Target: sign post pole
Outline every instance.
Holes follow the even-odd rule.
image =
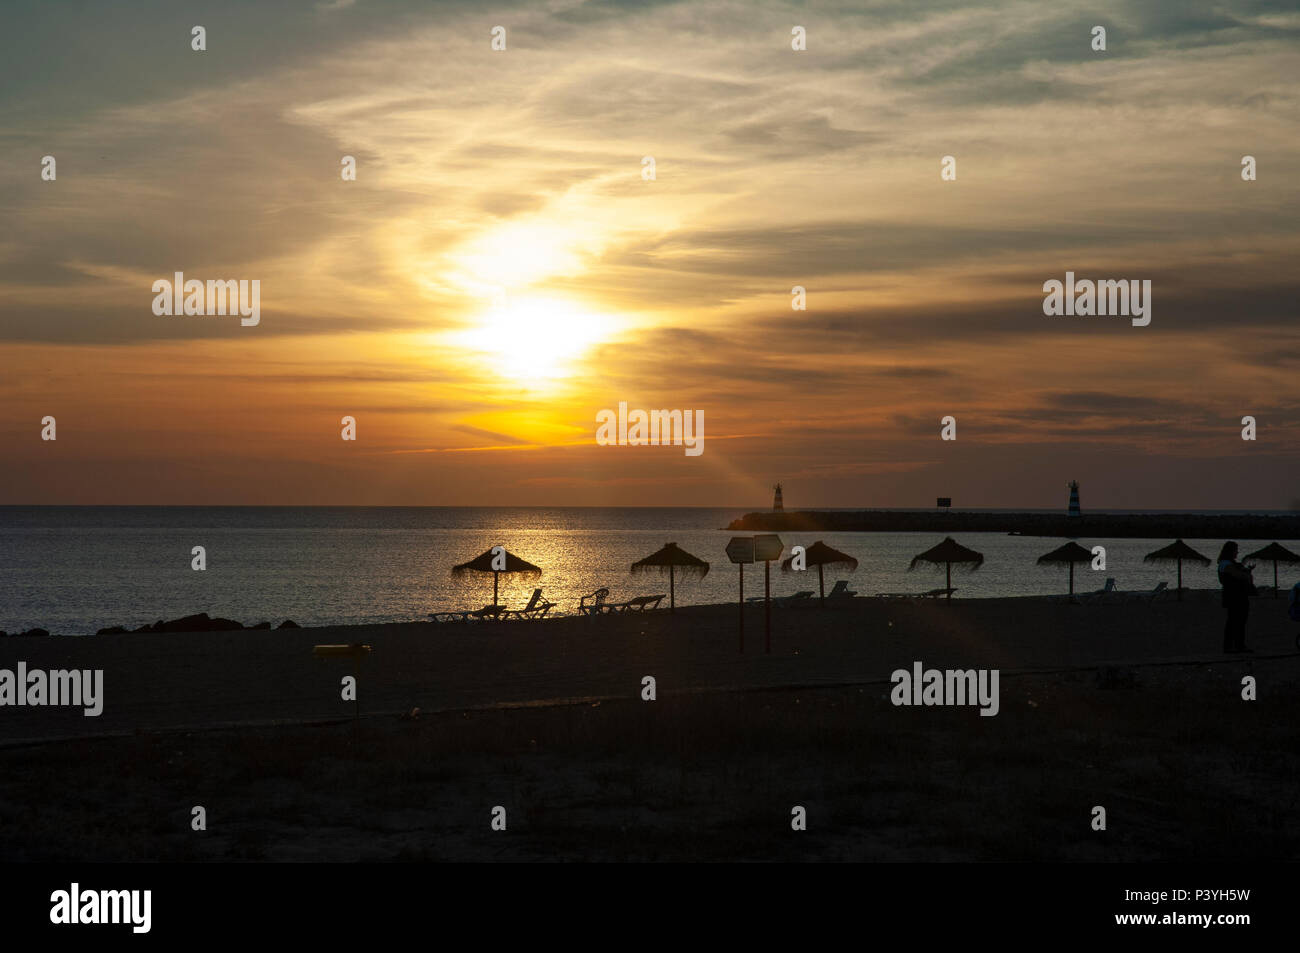
[[[755,562],[754,551],[754,537],[733,537],[726,546],[726,552],[731,562],[737,564],[739,569],[738,627],[739,637],[739,650],[743,655],[744,649],[744,581],[743,574],[744,564]]]
[[[371,645],[359,643],[345,644],[339,644],[317,645],[313,647],[313,655],[317,658],[350,658],[353,662],[354,720],[354,741],[359,744],[359,723],[360,661],[373,650]]]
[[[765,652],[770,655],[771,647],[771,608],[770,585],[770,565],[772,560],[779,559],[784,548],[783,542],[777,534],[763,534],[754,537],[754,554],[755,560],[762,560],[765,564]]]
[[[765,572],[765,653],[770,655],[771,637],[771,612],[770,589],[770,570],[771,560],[764,560]]]
[[[744,653],[744,586],[743,573],[744,563],[738,565],[739,571],[738,617],[739,647],[740,654]]]

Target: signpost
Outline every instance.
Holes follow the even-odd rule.
[[[777,534],[763,534],[753,537],[754,555],[755,561],[763,561],[765,565],[765,652],[770,655],[771,635],[770,566],[772,560],[779,559],[784,548],[783,543]]]
[[[744,591],[743,572],[744,564],[754,562],[754,541],[752,537],[733,537],[727,545],[726,552],[731,562],[737,564],[739,569],[739,611],[738,615],[739,623],[739,641],[740,653],[744,653]]]
[[[371,652],[373,647],[367,644],[354,643],[352,644],[333,644],[317,645],[313,647],[313,655],[317,658],[349,658],[353,659],[354,683],[354,725],[359,733],[359,696],[360,692],[359,681],[359,661]]]

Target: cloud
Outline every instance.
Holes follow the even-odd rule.
[[[1248,411],[1269,419],[1266,435],[1288,432],[1297,403],[1294,318],[1300,136],[1295,124],[1300,17],[1282,0],[1166,4],[1105,0],[1086,8],[1016,0],[742,5],[733,1],[505,3],[489,18],[471,2],[321,3],[314,8],[241,3],[199,8],[150,1],[127,9],[18,4],[0,45],[0,204],[0,338],[14,356],[11,376],[67,400],[102,375],[124,387],[103,399],[125,420],[149,394],[188,407],[171,389],[216,390],[251,406],[291,392],[295,407],[334,422],[338,401],[387,417],[392,447],[448,446],[467,436],[499,448],[520,444],[490,410],[585,421],[587,404],[640,395],[647,405],[704,407],[721,436],[717,458],[810,474],[850,489],[894,484],[889,454],[929,474],[938,415],[956,413],[964,435],[998,446],[1069,439],[1122,452],[1145,441],[1185,457]],[[515,276],[511,296],[555,294],[611,325],[545,403],[489,362],[469,365],[443,332],[473,326],[494,288]],[[263,323],[152,316],[150,283],[179,269],[192,277],[262,280]],[[1041,283],[1064,274],[1153,280],[1153,323],[1045,317]],[[5,419],[29,416],[30,392],[11,380],[0,387]],[[191,23],[208,26],[208,53],[188,49]],[[487,29],[507,24],[509,51],[491,52]],[[1240,180],[1240,156],[1258,156],[1260,181]],[[1109,28],[1105,55],[1088,46],[1093,23]],[[792,23],[808,27],[808,51],[789,49]],[[57,156],[58,181],[40,180],[38,158]],[[940,181],[939,158],[957,156],[958,180]],[[807,288],[808,311],[791,311],[790,288]],[[357,181],[340,179],[341,156],[357,158]],[[541,454],[514,454],[541,468],[566,465]],[[565,476],[542,469],[527,475],[540,487]],[[657,179],[641,177],[644,155],[656,157]],[[78,411],[100,410],[87,389]]]

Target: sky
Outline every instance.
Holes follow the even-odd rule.
[[[1292,2],[730,2],[332,2],[4,3],[0,21],[0,504],[703,505],[764,509],[781,481],[787,508],[953,505],[1065,509],[1069,480],[1079,480],[1084,508],[1281,509],[1300,506],[1300,334],[1300,236],[1300,13]],[[1151,281],[1151,324],[1141,328],[1122,316],[1045,316],[1043,283],[1076,277]],[[702,411],[705,448],[597,445],[597,414],[619,406]],[[260,317],[154,314],[154,283],[179,271],[188,278],[260,281]],[[956,418],[956,440],[941,439],[943,417]],[[1256,180],[1242,180],[1244,155],[1256,158]],[[191,49],[193,26],[204,26],[206,50]],[[355,418],[356,440],[342,440],[342,417]],[[41,439],[46,415],[56,418],[56,440]],[[1256,440],[1241,439],[1246,415],[1256,418]],[[806,309],[792,309],[793,287],[806,288]],[[505,50],[492,50],[493,27],[505,27]],[[804,27],[806,50],[792,50],[793,27]],[[943,156],[955,158],[956,179],[941,177]],[[1106,28],[1106,50],[1094,50],[1093,27]]]

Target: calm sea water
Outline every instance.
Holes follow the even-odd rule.
[[[430,611],[477,608],[492,599],[492,576],[452,577],[449,568],[499,544],[538,565],[545,571],[538,580],[502,578],[501,602],[521,607],[538,584],[563,613],[573,613],[580,596],[606,585],[615,600],[669,590],[666,577],[631,575],[629,565],[671,540],[713,565],[704,580],[678,580],[678,604],[732,602],[737,596],[737,573],[723,551],[731,533],[722,528],[741,511],[694,508],[416,508],[178,507],[0,507],[0,630],[15,632],[38,625],[60,634],[89,634],[106,625],[134,626],[202,611],[250,624],[291,618],[304,625],[408,621],[426,618]],[[907,572],[910,557],[939,541],[937,534],[783,534],[786,548],[820,539],[860,560],[856,572],[827,574],[827,585],[843,577],[859,592],[917,591],[943,585],[943,570]],[[1065,569],[1035,566],[1035,558],[1061,544],[1057,539],[967,533],[958,541],[985,554],[986,564],[978,572],[953,574],[961,597],[1051,594],[1065,591]],[[1109,566],[1104,573],[1076,567],[1076,589],[1098,588],[1111,575],[1123,589],[1148,589],[1175,576],[1173,568],[1143,565],[1141,557],[1169,540],[1082,540],[1083,545],[1105,544]],[[773,594],[816,588],[816,573],[786,573],[773,566]],[[1185,586],[1217,587],[1213,567],[1184,566]],[[746,567],[746,595],[762,595],[762,568]],[[198,544],[207,548],[207,571],[191,570],[191,549]],[[1213,559],[1222,540],[1187,540],[1195,548]],[[1271,564],[1256,571],[1257,581],[1271,583]],[[1282,585],[1294,583],[1295,569],[1282,567]]]

